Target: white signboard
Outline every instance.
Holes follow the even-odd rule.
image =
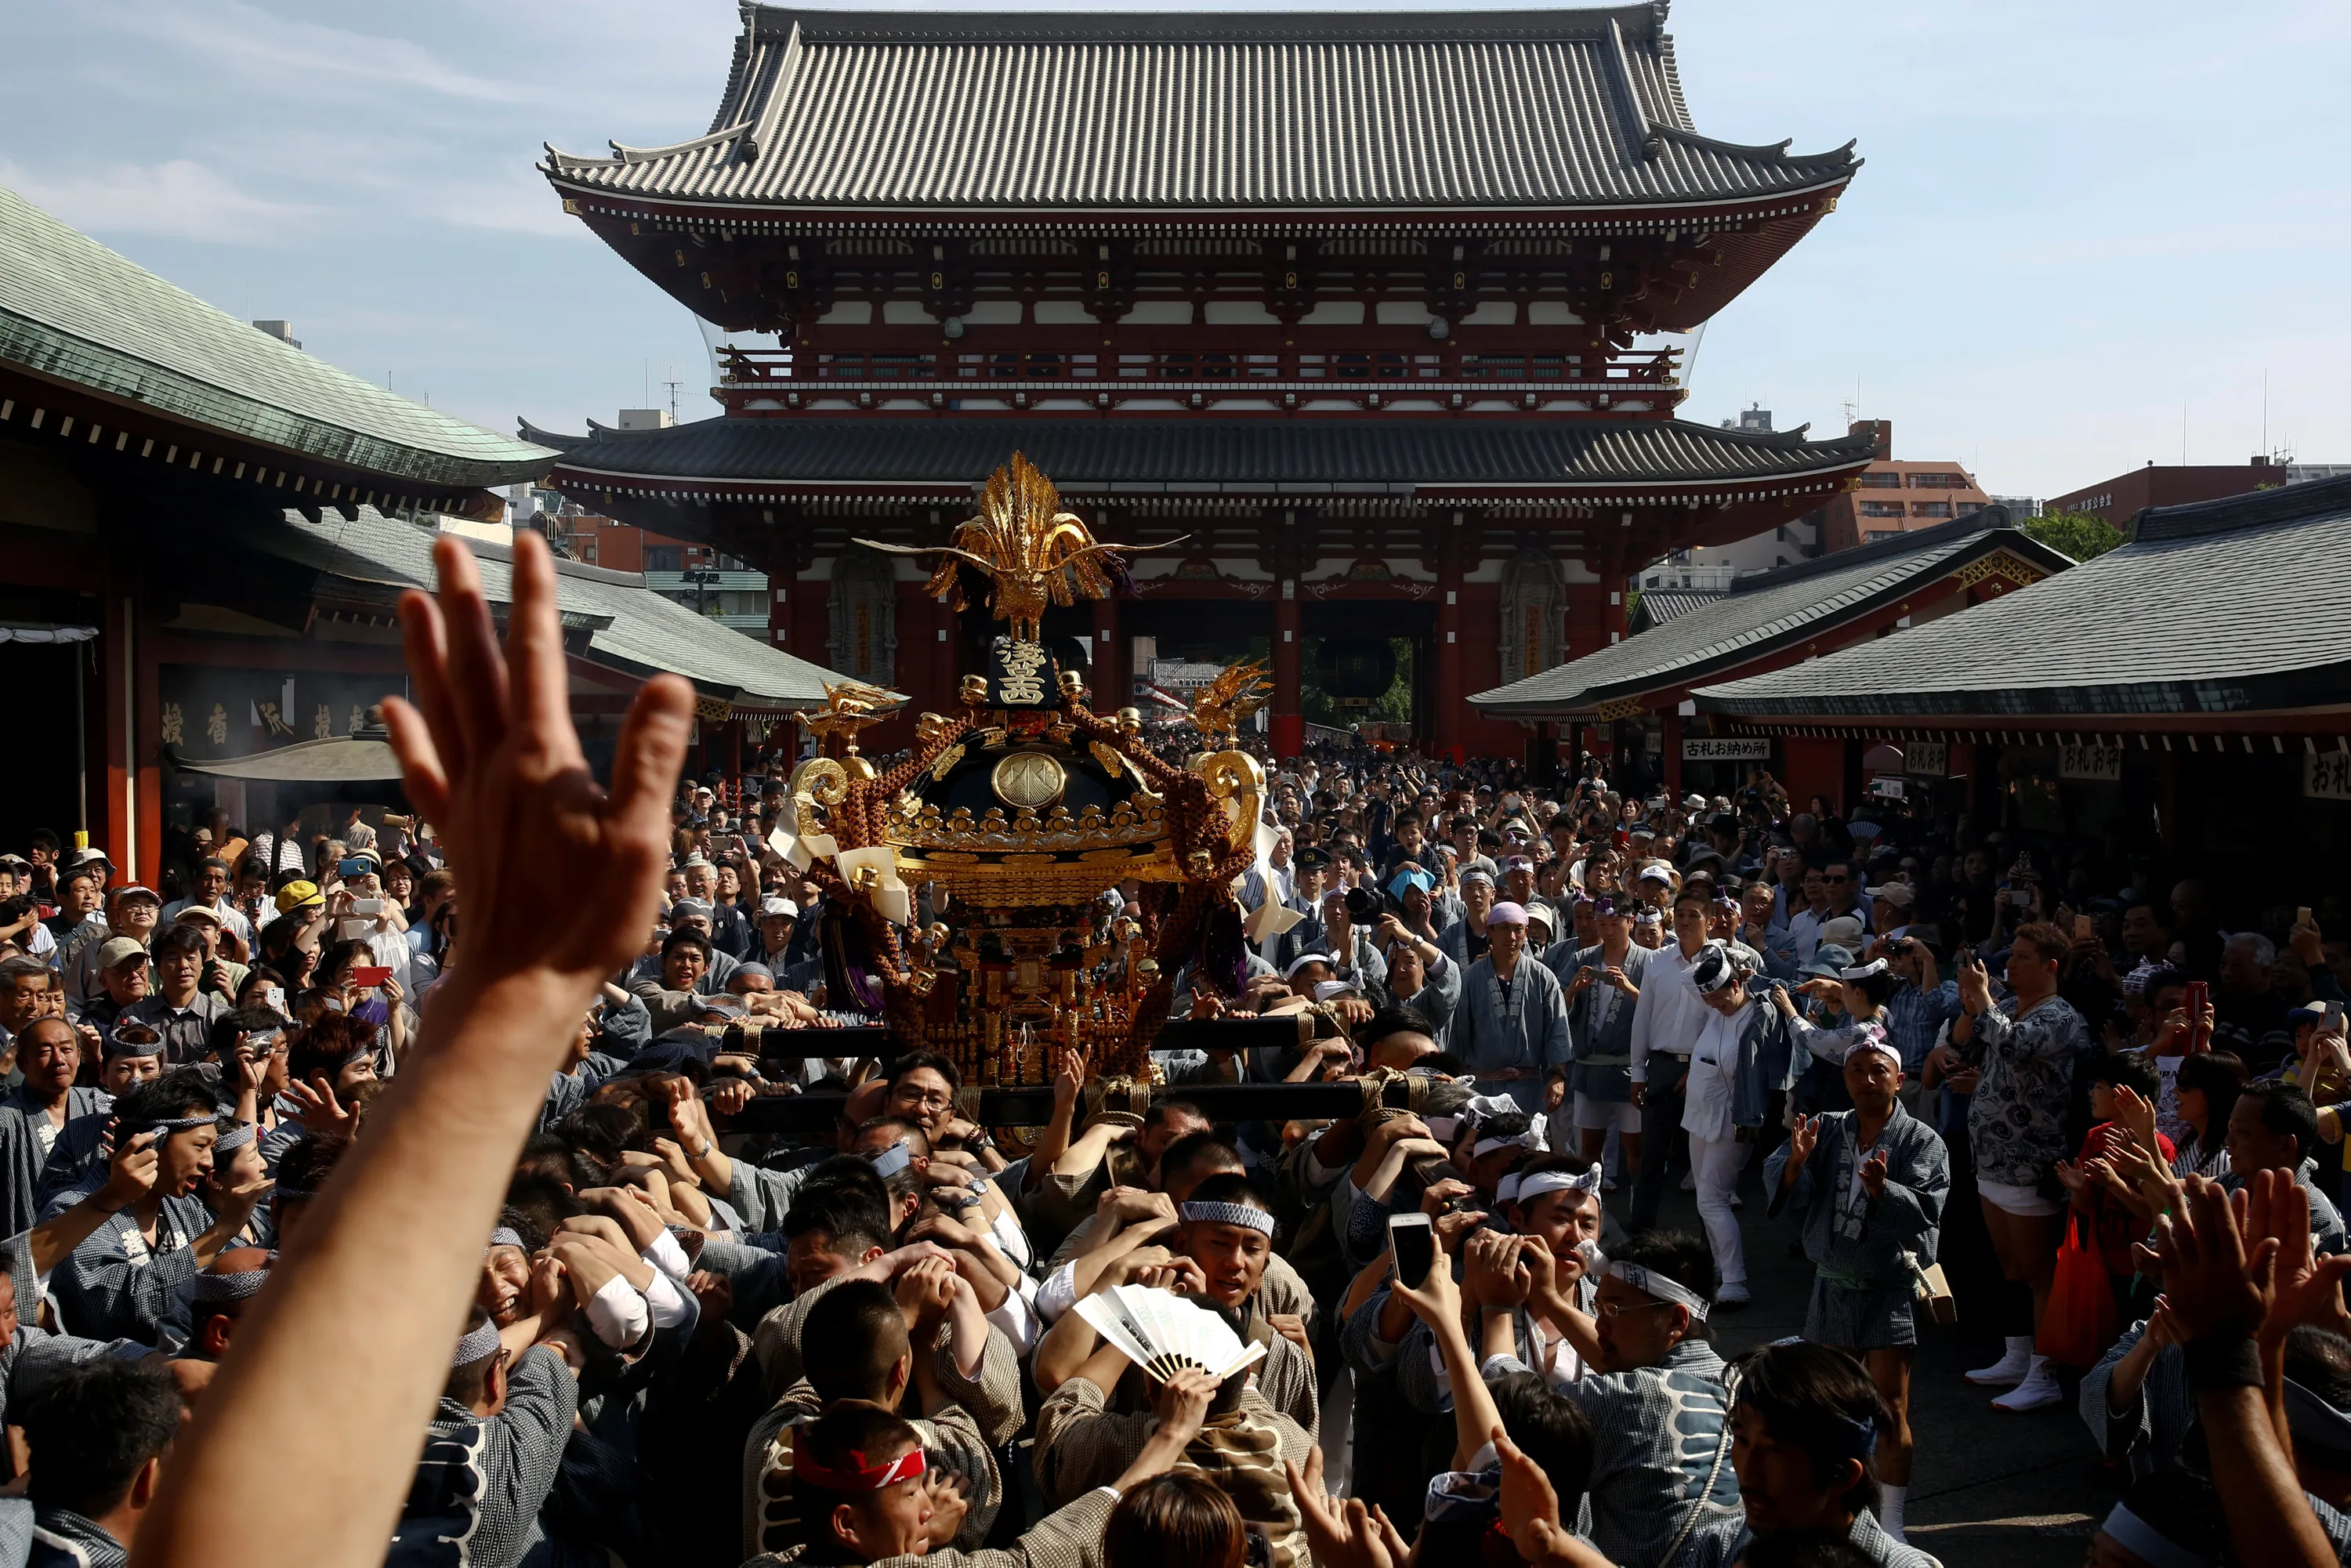
[[[1769,762],[1771,755],[1770,737],[1685,737],[1682,742],[1682,759],[1686,762]]]
[[[1902,747],[1905,759],[1905,773],[1912,777],[1928,778],[1948,777],[1948,743],[1913,740],[1905,743]]]
[[[1224,672],[1225,665],[1211,663],[1163,659],[1155,659],[1151,662],[1150,677],[1154,684],[1171,689],[1183,690],[1207,686]]]
[[[2339,751],[2307,753],[2304,757],[2303,794],[2309,798],[2351,801],[2351,752]]]
[[[2067,779],[2120,782],[2122,769],[2122,747],[2093,742],[2063,744],[2059,748],[2059,776]]]

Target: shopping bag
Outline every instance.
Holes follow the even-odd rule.
[[[2116,1336],[2119,1326],[2113,1291],[2101,1253],[2085,1234],[2086,1227],[2080,1216],[2069,1213],[2064,1238],[2057,1256],[2054,1279],[2035,1345],[2039,1353],[2065,1366],[2085,1369],[2095,1367]]]

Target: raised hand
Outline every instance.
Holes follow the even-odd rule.
[[[132,1206],[152,1190],[159,1176],[161,1132],[152,1130],[135,1134],[110,1154],[108,1178],[94,1197],[99,1207],[108,1212],[119,1212]]]
[[[1872,1199],[1882,1197],[1886,1182],[1887,1164],[1884,1150],[1873,1151],[1859,1171],[1859,1178],[1865,1194]]]
[[[2167,1295],[2179,1326],[2189,1338],[2254,1334],[2266,1316],[2271,1274],[2278,1247],[2274,1239],[2258,1239],[2249,1251],[2225,1190],[2216,1182],[2192,1176],[2184,1184],[2186,1212],[2158,1218],[2155,1242]]]
[[[325,1076],[314,1076],[310,1082],[289,1082],[287,1092],[295,1104],[294,1119],[314,1135],[334,1139],[349,1139],[356,1131],[359,1119],[356,1108],[342,1105]]]
[[[458,925],[452,981],[475,993],[518,977],[557,980],[568,996],[548,1009],[575,1014],[604,977],[630,964],[658,905],[660,873],[669,856],[670,811],[692,716],[692,687],[675,676],[657,675],[639,690],[620,729],[610,794],[592,778],[569,716],[569,678],[550,552],[541,538],[525,529],[514,539],[507,640],[501,651],[472,551],[447,535],[434,544],[438,599],[412,590],[400,601],[404,649],[415,703],[387,696],[382,707],[411,801],[433,823],[464,876],[465,919]]]
[[[1790,1150],[1787,1165],[1791,1167],[1800,1167],[1808,1160],[1817,1145],[1820,1127],[1819,1118],[1798,1115],[1791,1129],[1789,1141]]]

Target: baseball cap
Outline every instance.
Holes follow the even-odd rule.
[[[1897,907],[1906,908],[1915,903],[1916,890],[1909,883],[1891,882],[1882,885],[1865,889],[1865,894],[1873,899],[1883,899]]]
[[[670,913],[673,922],[680,915],[697,915],[706,920],[715,918],[715,912],[711,904],[701,900],[687,898],[676,900],[672,905]]]
[[[0,866],[16,867],[29,869],[32,863],[24,857],[12,852],[0,852]]]
[[[111,896],[118,902],[129,902],[139,898],[160,904],[160,897],[154,891],[141,884],[131,883],[115,889]]]
[[[298,909],[323,906],[324,897],[314,882],[298,879],[285,884],[275,895],[275,905],[281,915],[290,914]]]
[[[1822,943],[1852,950],[1860,945],[1864,933],[1863,924],[1856,915],[1841,915],[1822,923],[1818,930]]]
[[[761,919],[778,916],[797,918],[800,912],[798,905],[788,898],[771,895],[762,899],[758,913]]]
[[[100,945],[97,961],[99,971],[111,969],[134,957],[143,961],[149,957],[148,949],[137,939],[126,936],[115,936],[108,939]]]
[[[209,905],[193,903],[184,906],[175,915],[173,923],[208,922],[217,927],[224,924],[217,912]]]
[[[65,865],[68,871],[92,865],[106,866],[112,864],[103,850],[93,846],[74,850],[66,857]]]

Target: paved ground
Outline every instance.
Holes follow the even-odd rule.
[[[2082,1563],[2091,1531],[2116,1498],[2095,1472],[2095,1448],[2072,1403],[2022,1416],[1992,1410],[1990,1394],[1963,1382],[1963,1371],[1998,1359],[1998,1344],[1964,1337],[1959,1326],[1925,1325],[1914,1378],[1912,1421],[1917,1449],[1907,1513],[1909,1539],[1952,1568],[2067,1568]],[[1760,1190],[1750,1177],[1741,1215],[1755,1303],[1719,1319],[1718,1343],[1726,1355],[1800,1332],[1813,1275],[1808,1261],[1787,1255],[1793,1227],[1762,1218]],[[1662,1218],[1667,1225],[1699,1232],[1691,1196],[1670,1193]],[[1609,1207],[1621,1219],[1629,1191],[1609,1195]]]

